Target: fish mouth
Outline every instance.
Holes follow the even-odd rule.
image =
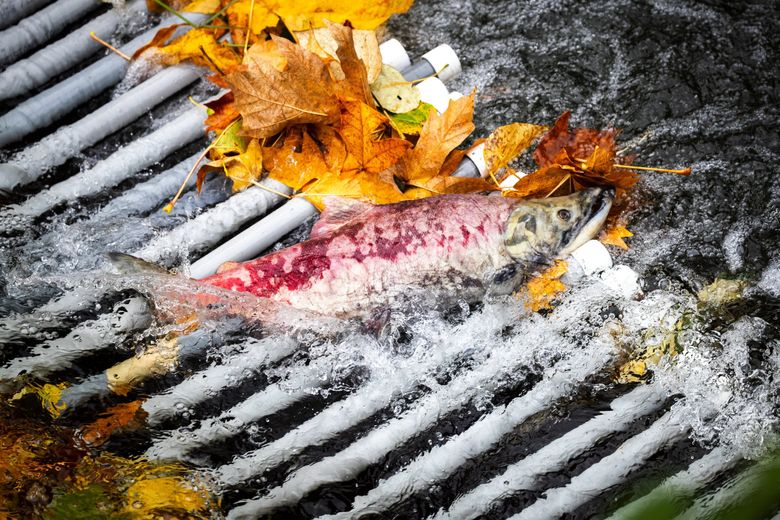
[[[586,214],[590,215],[583,222],[579,228],[576,238],[561,252],[561,257],[566,256],[585,243],[595,237],[602,227],[611,208],[615,195],[615,189],[612,187],[598,187],[584,190],[585,204],[589,207]]]

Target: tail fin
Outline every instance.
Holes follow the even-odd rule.
[[[152,273],[163,274],[171,274],[169,271],[157,265],[128,254],[117,252],[110,252],[106,254],[113,266],[118,270],[120,274],[148,274]]]

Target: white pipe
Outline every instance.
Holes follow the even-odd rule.
[[[190,272],[191,277],[197,279],[204,278],[215,273],[218,267],[227,261],[245,261],[256,257],[284,236],[298,227],[308,218],[318,213],[317,209],[309,202],[302,198],[294,198],[263,218],[240,234],[223,244],[192,264]]]
[[[50,187],[16,206],[7,209],[6,215],[34,218],[62,203],[77,201],[79,198],[97,194],[124,181],[140,170],[165,158],[178,149],[204,135],[203,124],[204,114],[201,108],[193,107],[158,129],[121,148],[89,170],[84,171]]]
[[[312,395],[312,393],[329,382],[322,375],[331,373],[330,366],[332,361],[328,356],[312,362],[305,367],[294,365],[294,370],[283,384],[275,383],[256,393],[240,403],[212,418],[201,420],[198,428],[192,430],[187,427],[176,429],[154,443],[145,453],[145,457],[154,460],[183,460],[187,458],[187,454],[205,447],[215,442],[232,437],[243,430],[250,424],[291,406]]]
[[[3,0],[0,4],[0,29],[4,29],[14,24],[38,10],[52,1],[50,0]]]
[[[458,497],[447,510],[435,515],[436,520],[452,519],[469,520],[487,514],[494,505],[522,490],[533,490],[538,488],[540,476],[562,470],[567,463],[594,447],[598,442],[618,432],[625,431],[633,422],[642,417],[653,413],[661,407],[665,396],[649,385],[640,387],[612,402],[608,410],[554,440],[540,449],[508,467],[502,474]],[[416,461],[404,470],[406,474],[417,465]],[[451,461],[445,461],[446,467],[451,467]],[[428,471],[418,476],[424,479]],[[432,457],[417,460],[429,461]],[[447,446],[456,443],[448,442]],[[457,437],[464,438],[463,434]]]
[[[0,117],[0,147],[18,140],[32,132],[55,122],[78,106],[93,98],[122,79],[128,67],[128,62],[114,52],[110,54],[64,80],[23,102]],[[143,45],[149,42],[159,29],[174,22],[173,18],[168,18],[159,25],[145,32],[121,47],[121,51],[127,54],[132,54]],[[191,14],[190,18],[196,23],[205,19],[205,15]],[[15,81],[12,75],[0,84]],[[8,185],[1,180],[0,185]],[[42,53],[48,52],[45,48]]]
[[[692,463],[688,468],[666,479],[663,483],[646,495],[624,506],[616,511],[610,516],[608,520],[629,520],[633,518],[638,518],[641,513],[652,511],[654,506],[658,501],[673,500],[682,503],[694,496],[712,482],[717,476],[733,467],[741,458],[724,447],[718,447]]]
[[[653,456],[663,449],[685,438],[690,428],[677,418],[678,411],[673,409],[655,422],[647,429],[623,443],[616,451],[592,465],[578,475],[572,478],[568,484],[563,487],[547,490],[544,496],[516,515],[510,520],[529,520],[541,518],[556,518],[572,512],[589,501],[594,497],[601,496],[609,489],[620,484],[628,478],[633,471],[642,466]]]
[[[60,129],[16,155],[9,163],[0,165],[1,175],[4,167],[10,166],[24,171],[24,179],[5,183],[0,175],[0,189],[12,190],[17,185],[34,181],[51,168],[62,164],[82,150],[121,129],[147,112],[151,108],[199,78],[196,68],[185,66],[176,66],[164,70],[76,122]],[[197,128],[202,128],[198,123]]]
[[[733,513],[727,514],[731,506],[751,500],[757,487],[767,485],[766,478],[766,472],[771,471],[775,474],[780,468],[780,463],[776,458],[759,461],[726,482],[716,491],[697,498],[689,509],[673,520],[693,520],[727,518],[739,519],[754,518],[762,518],[758,516],[738,516]],[[780,483],[774,481],[775,498],[777,497]],[[768,511],[757,511],[755,513],[764,514]]]
[[[97,0],[59,0],[29,17],[21,20],[18,24],[0,32],[0,65],[8,63],[35,47],[43,44],[70,24],[76,21],[101,5]]]
[[[458,409],[495,378],[496,372],[510,367],[499,365],[492,359],[478,368],[456,377],[438,391],[425,396],[415,403],[412,409],[402,416],[394,418],[359,439],[339,453],[299,469],[281,485],[269,491],[264,497],[246,502],[230,511],[227,518],[231,520],[260,517],[282,507],[290,506],[312,491],[328,484],[347,481],[354,478],[371,465],[376,463],[407,440],[435,425],[441,417]],[[555,371],[521,398],[522,406],[518,405],[509,410],[504,407],[497,408],[498,413],[506,413],[506,419],[521,422],[535,413],[545,410],[556,400],[566,396],[586,377],[601,369],[611,357],[613,346],[594,340],[585,350],[572,358],[561,362],[557,365]],[[514,367],[521,366],[533,356],[533,349],[529,348],[515,362]]]
[[[117,28],[133,17],[143,17],[146,12],[145,0],[134,0],[123,8],[114,8],[88,22],[61,39],[40,50],[28,58],[16,62],[5,69],[0,75],[0,100],[7,99],[22,95],[83,61],[104,47],[89,36],[92,31],[103,40],[110,39]]]
[[[281,201],[283,197],[273,192],[290,193],[290,189],[282,184],[267,178],[260,183],[275,191],[270,191],[254,186],[233,195],[227,200],[219,204],[210,210],[158,237],[133,254],[152,262],[166,262],[180,253],[183,245],[190,253],[207,250],[217,244],[225,237],[233,234],[246,223],[267,212]]]
[[[162,393],[152,396],[141,406],[147,414],[146,421],[152,427],[183,413],[191,407],[200,403],[211,396],[215,396],[222,390],[250,377],[263,368],[292,354],[299,345],[290,338],[282,338],[265,338],[261,340],[251,339],[247,341],[243,352],[232,356],[221,364],[193,374],[180,383]]]
[[[32,374],[38,377],[45,376],[53,372],[71,367],[79,359],[84,355],[121,342],[128,333],[148,327],[151,323],[151,317],[145,298],[135,297],[117,303],[112,312],[101,315],[95,320],[82,323],[64,337],[48,341],[33,348],[30,356],[15,359],[0,369],[0,388],[12,386],[12,380],[22,374]]]

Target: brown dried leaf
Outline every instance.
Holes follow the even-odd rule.
[[[275,37],[272,42],[264,42],[253,45],[248,51],[241,69],[227,76],[227,81],[233,90],[236,106],[243,119],[243,129],[248,135],[259,138],[272,136],[289,126],[304,123],[327,123],[337,121],[339,112],[334,84],[323,61],[314,54],[291,42]]]
[[[507,165],[530,146],[535,139],[548,129],[547,127],[525,123],[514,123],[496,129],[490,135],[485,142],[484,154],[487,166],[487,174],[494,175]]]
[[[439,173],[448,155],[469,136],[474,129],[473,119],[474,99],[473,91],[471,94],[450,102],[446,111],[440,115],[432,111],[421,132],[419,140],[413,150],[406,154],[403,165],[399,168],[398,175],[406,181],[411,181],[433,177]]]

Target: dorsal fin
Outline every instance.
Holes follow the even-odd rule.
[[[312,229],[310,238],[319,238],[333,232],[345,224],[370,210],[374,208],[372,204],[355,199],[333,196],[328,196],[323,199],[325,208],[320,217]]]

